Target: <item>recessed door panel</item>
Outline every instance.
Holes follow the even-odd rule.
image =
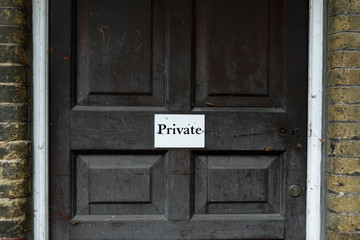
[[[195,157],[194,164],[194,196],[195,214],[255,214],[276,213],[280,214],[281,198],[280,187],[283,180],[280,173],[281,165],[281,155],[245,155],[241,154],[233,155],[217,155],[200,155]]]
[[[74,5],[76,13],[74,33],[75,37],[76,57],[75,72],[76,104],[90,106],[164,106],[164,88],[165,84],[164,73],[164,18],[165,10],[162,0],[146,1],[107,0],[106,2],[92,0],[88,1],[80,0]]]
[[[283,76],[282,71],[284,62],[283,61],[283,6],[279,0],[242,1],[240,5],[238,0],[216,1],[197,0],[196,5],[196,21],[195,28],[196,48],[195,105],[199,107],[203,106],[226,107],[238,107],[277,108],[281,107],[283,94],[282,89]]]
[[[164,161],[162,155],[155,155],[143,154],[139,155],[127,154],[79,154],[75,156],[74,169],[76,169],[74,178],[76,183],[76,192],[75,196],[76,200],[76,214],[90,215],[109,214],[123,215],[136,214],[159,214],[163,215],[164,187]]]

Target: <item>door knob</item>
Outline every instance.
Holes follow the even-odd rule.
[[[292,185],[289,189],[289,193],[292,197],[296,198],[297,197],[301,194],[301,190],[300,186],[296,185]]]

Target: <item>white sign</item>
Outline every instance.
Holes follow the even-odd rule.
[[[154,119],[154,148],[205,148],[205,115],[173,114],[155,114]]]

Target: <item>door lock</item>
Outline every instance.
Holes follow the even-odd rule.
[[[292,197],[296,198],[297,197],[301,194],[301,189],[299,185],[292,185],[289,189],[289,193]]]

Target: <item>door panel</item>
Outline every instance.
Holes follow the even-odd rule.
[[[282,178],[280,173],[281,165],[281,158],[277,155],[247,155],[199,155],[195,157],[194,164],[194,203],[195,207],[194,212],[195,214],[263,214],[280,213],[280,189]]]
[[[51,4],[50,29],[50,144],[51,148],[50,213],[52,239],[292,239],[305,239],[306,140],[307,86],[307,53],[308,1],[272,0],[186,0],[182,1],[170,0],[52,0]],[[154,113],[199,114],[205,114],[205,148],[193,149],[154,149]],[[304,190],[298,198],[289,197],[288,188],[296,183]]]
[[[76,14],[75,36],[76,40],[76,87],[77,91],[76,104],[90,106],[164,106],[164,39],[164,27],[165,5],[161,0],[153,1],[123,1],[109,0],[105,2],[93,0],[80,0],[75,4]]]
[[[80,154],[76,156],[74,169],[76,169],[76,206],[77,214],[86,215],[111,214],[121,215],[132,214],[158,214],[163,213],[164,199],[164,160],[163,155],[152,155],[144,154],[140,155],[126,154]]]
[[[284,32],[283,23],[283,7],[280,0],[272,0],[242,1],[236,0],[218,1],[198,0],[196,4],[195,40],[196,44],[196,77],[195,82],[196,88],[195,95],[197,107],[206,106],[207,102],[212,103],[216,102],[215,107],[263,107],[268,108],[281,107],[283,74],[282,76],[281,71],[283,64],[283,36]]]

